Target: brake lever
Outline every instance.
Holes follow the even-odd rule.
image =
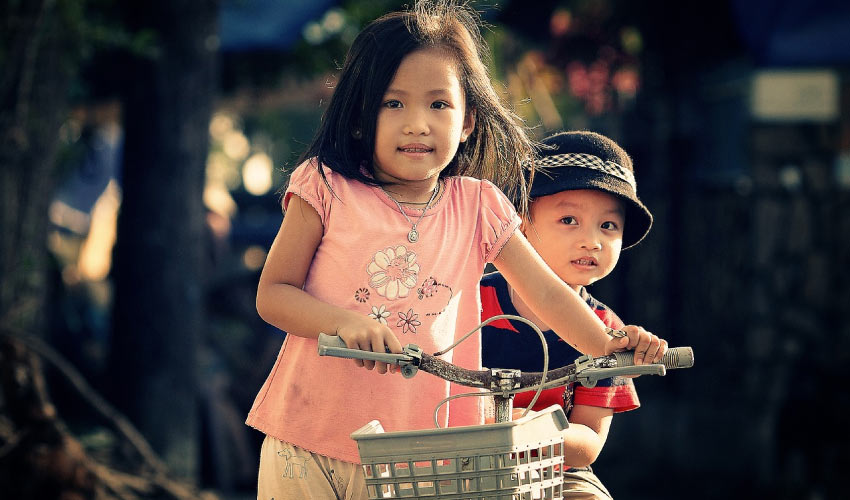
[[[589,355],[584,355],[576,359],[575,364],[575,379],[585,387],[590,388],[595,387],[598,381],[602,379],[620,376],[658,375],[662,376],[666,375],[666,367],[662,364],[657,364],[635,365],[618,367],[600,368],[595,366],[593,357]]]
[[[591,388],[595,387],[598,381],[602,379],[621,376],[657,375],[664,376],[666,373],[666,366],[659,364],[650,364],[648,365],[642,365],[625,367],[605,368],[589,368],[580,374],[577,374],[576,378],[584,387]]]

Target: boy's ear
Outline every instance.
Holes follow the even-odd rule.
[[[464,119],[464,127],[460,138],[460,142],[465,142],[473,131],[475,126],[476,112],[475,108],[470,108],[466,113]]]
[[[539,240],[540,238],[537,232],[530,214],[530,206],[529,209],[529,213],[525,215],[521,216],[521,223],[519,227],[520,231],[527,240],[532,241],[532,234]]]
[[[520,230],[523,235],[527,238],[528,238],[528,230],[532,225],[527,214],[523,216],[521,216],[521,223],[519,227]]]

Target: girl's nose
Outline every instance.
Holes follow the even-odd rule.
[[[415,112],[410,112],[403,128],[403,133],[407,135],[426,135],[431,132],[423,112]]]

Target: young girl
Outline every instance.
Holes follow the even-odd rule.
[[[263,319],[288,333],[276,362],[253,406],[246,422],[267,435],[261,450],[258,493],[260,499],[367,498],[352,431],[377,418],[387,431],[432,428],[432,410],[439,401],[462,390],[434,377],[388,377],[386,364],[348,361],[317,356],[316,338],[320,332],[339,335],[348,347],[380,352],[400,352],[402,343],[416,343],[427,353],[442,349],[478,325],[480,315],[479,280],[486,263],[492,262],[546,324],[581,351],[597,355],[648,340],[646,331],[632,331],[630,338],[611,340],[599,319],[584,304],[581,298],[550,270],[517,229],[521,221],[508,199],[484,177],[500,183],[508,191],[525,190],[519,165],[534,152],[519,120],[501,105],[481,60],[484,53],[474,13],[450,1],[433,6],[418,3],[413,11],[390,14],[370,23],[353,42],[322,124],[301,165],[292,173],[284,198],[285,216],[260,278],[256,305]],[[443,427],[482,423],[481,398],[453,399],[441,416]],[[475,337],[447,353],[443,359],[470,368],[480,367],[480,341]]]

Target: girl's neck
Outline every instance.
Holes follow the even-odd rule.
[[[439,178],[434,179],[426,181],[406,183],[395,183],[382,186],[383,190],[392,197],[399,203],[414,206],[423,206],[440,195],[438,191],[435,196],[435,191],[440,189]]]

